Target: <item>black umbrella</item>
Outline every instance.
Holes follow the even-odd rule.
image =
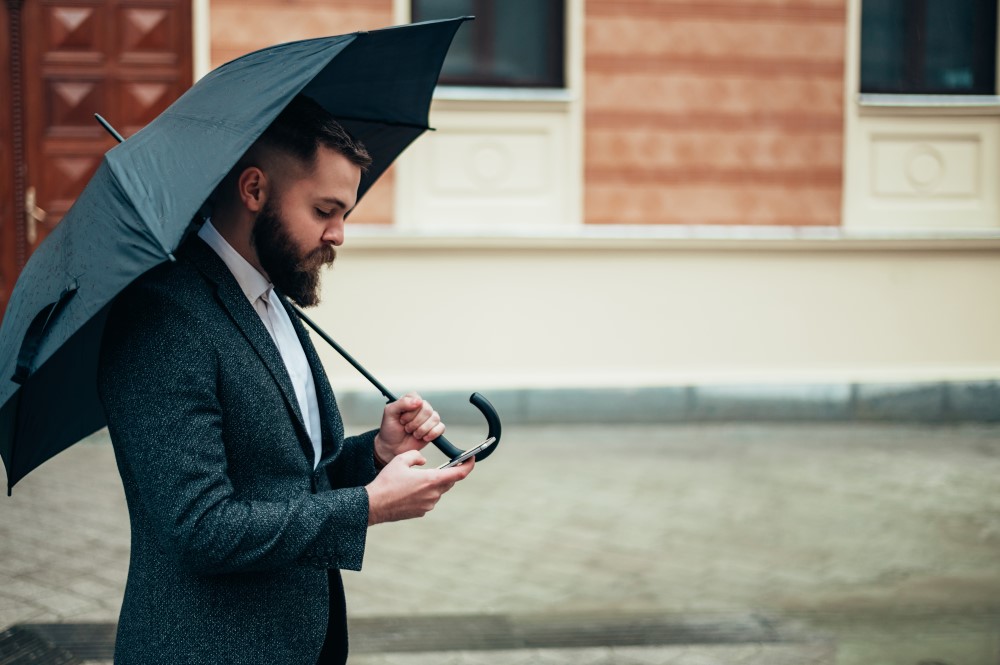
[[[110,303],[133,279],[172,256],[208,197],[232,166],[296,94],[305,94],[322,105],[368,148],[374,162],[359,186],[359,198],[413,140],[426,130],[431,97],[448,47],[465,17],[284,44],[248,54],[209,73],[150,124],[107,153],[94,176],[65,217],[31,257],[14,288],[0,328],[0,450],[7,471],[8,489],[41,463],[106,424],[96,388],[98,349]],[[499,439],[499,420],[487,401],[473,397],[473,403],[483,411]],[[442,438],[435,442],[450,458],[461,452]],[[375,382],[389,400],[393,395]],[[485,458],[496,446],[477,457]]]

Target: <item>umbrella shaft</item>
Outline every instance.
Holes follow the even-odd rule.
[[[124,139],[121,134],[114,129],[101,115],[94,113],[95,117],[102,126],[107,131],[120,143],[124,142]]]
[[[303,321],[331,346],[346,360],[366,378],[373,386],[377,388],[390,403],[398,399],[372,375],[341,346],[327,334],[300,309],[297,305],[286,299],[300,319]]]

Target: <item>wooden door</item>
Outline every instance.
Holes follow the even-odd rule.
[[[10,63],[21,63],[20,82],[16,66],[7,68],[15,92],[8,107],[11,155],[0,154],[9,163],[10,176],[4,176],[13,190],[11,210],[3,209],[4,243],[0,305],[5,306],[11,285],[29,255],[61,219],[96,170],[104,153],[116,143],[93,118],[98,112],[127,137],[153,119],[192,84],[191,0],[22,0],[7,0],[7,52]],[[23,144],[23,158],[16,155],[18,144]]]
[[[11,57],[14,44],[11,40],[20,41],[17,29],[10,20],[12,14],[16,14],[16,9],[8,0],[0,11],[0,90],[5,93],[0,99],[0,313],[4,310],[23,260],[18,257],[19,244],[17,234],[20,226],[16,203],[18,199],[15,183],[14,165],[16,161],[15,152],[12,113],[22,105],[17,97],[19,90],[13,87],[12,76],[19,73],[19,65]]]

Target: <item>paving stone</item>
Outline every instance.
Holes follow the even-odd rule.
[[[833,665],[835,656],[833,647],[829,645],[755,645],[750,646],[646,647],[624,647],[606,648],[505,650],[474,652],[432,652],[417,654],[402,653],[352,656],[351,662],[360,665],[425,665],[447,663],[458,665]]]
[[[32,603],[48,611],[54,616],[62,620],[67,620],[84,613],[92,611],[100,607],[99,603],[93,599],[70,593],[57,592],[51,595],[38,596],[31,599]]]
[[[344,575],[352,616],[572,613],[593,611],[703,613],[732,611],[813,612],[810,627],[826,630],[828,612],[856,613],[877,608],[875,625],[912,607],[933,608],[933,618],[901,623],[888,632],[896,642],[920,644],[915,651],[882,640],[858,622],[831,627],[848,656],[837,665],[916,665],[884,656],[892,651],[931,659],[937,651],[964,665],[995,665],[1000,655],[983,656],[1000,643],[1000,621],[979,620],[999,608],[1000,579],[1000,425],[911,426],[840,424],[509,427],[500,451],[444,497],[436,509],[422,520],[383,525],[371,530],[363,573]],[[27,621],[111,621],[118,614],[128,562],[128,521],[111,448],[99,439],[60,453],[14,488],[14,497],[0,497],[0,627]],[[655,653],[640,651],[591,652],[599,662],[736,662],[732,653],[677,650]],[[747,663],[801,663],[776,647],[756,662],[753,651],[734,652]],[[480,434],[478,427],[451,427],[452,441],[471,440]],[[380,657],[359,654],[358,663],[418,662]],[[934,631],[951,617],[966,617],[961,629]],[[450,653],[430,663],[463,662],[463,654]],[[559,656],[521,651],[508,658]]]

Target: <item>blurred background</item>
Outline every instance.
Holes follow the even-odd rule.
[[[767,385],[771,396],[854,407],[853,396],[955,384],[953,392],[989,388],[992,415],[997,416],[995,381],[1000,375],[1000,309],[994,306],[1000,281],[1000,106],[996,92],[996,2],[983,1],[745,0],[707,3],[672,0],[453,0],[240,0],[56,2],[13,2],[4,15],[0,87],[12,92],[0,110],[0,177],[10,195],[2,199],[2,301],[25,258],[60,218],[112,142],[92,118],[99,111],[128,136],[158,114],[195,79],[227,60],[273,43],[444,16],[477,15],[457,35],[431,113],[432,132],[417,141],[353,214],[340,264],[329,274],[318,318],[388,385],[426,390],[519,389],[528,402],[559,397],[552,389],[603,389]],[[963,398],[946,405],[935,397],[918,409],[926,416],[981,406]],[[389,294],[415,299],[412,323],[379,302]],[[354,372],[333,372],[336,388],[368,390]]]
[[[478,438],[479,415],[464,400],[475,389],[494,401],[507,427],[502,450],[476,470],[479,483],[422,521],[373,531],[366,574],[347,578],[365,662],[546,662],[692,662],[1000,664],[1000,154],[996,0],[7,0],[0,20],[0,309],[27,257],[67,210],[113,142],[92,119],[99,112],[128,137],[213,67],[272,43],[458,15],[477,16],[459,30],[432,105],[431,126],[358,206],[314,317],[389,387],[428,395],[465,444]],[[127,559],[127,523],[109,448],[101,435],[48,463],[22,483],[0,512],[0,571],[18,583],[0,606],[0,627],[25,622],[114,621]],[[342,408],[355,431],[376,424],[382,400],[336,353],[319,346]],[[101,564],[80,571],[67,561],[73,548],[57,544],[59,567],[78,571],[59,582],[35,553],[41,543],[63,539],[90,523],[75,542]],[[503,634],[442,656],[439,642],[413,640],[464,621],[471,635]],[[39,520],[68,484],[99,503],[59,507],[62,517]],[[424,585],[396,593],[401,568]],[[389,633],[402,635],[397,656],[381,654]],[[415,617],[455,615],[421,625]]]

